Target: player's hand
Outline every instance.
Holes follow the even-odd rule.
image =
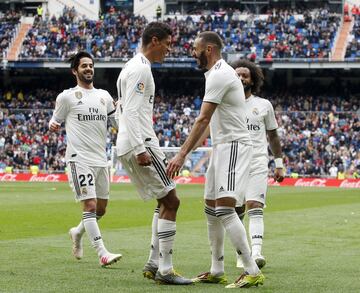
[[[49,127],[50,131],[54,131],[55,132],[59,131],[61,124],[53,120],[52,119],[49,123]]]
[[[169,178],[173,178],[179,174],[179,172],[183,165],[185,161],[185,157],[182,156],[178,153],[175,157],[170,160],[167,166],[167,170],[166,171],[167,175]]]
[[[276,168],[274,172],[274,180],[277,182],[282,182],[284,179],[284,172],[283,168]]]
[[[151,165],[152,159],[151,161],[151,157],[146,151],[142,153],[137,155],[136,159],[138,164],[141,166],[147,166]]]

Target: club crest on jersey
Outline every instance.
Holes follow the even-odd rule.
[[[105,101],[102,97],[100,100],[100,101],[102,105],[105,105]]]
[[[75,92],[75,96],[77,99],[81,99],[82,97],[82,93],[80,91],[76,91],[78,92]]]
[[[145,87],[143,82],[139,82],[136,86],[136,92],[139,93],[143,94],[144,93],[144,89]]]
[[[259,110],[256,108],[255,107],[252,111],[253,114],[255,115],[259,115]]]

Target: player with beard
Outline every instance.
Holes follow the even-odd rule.
[[[86,231],[93,246],[98,254],[100,265],[104,267],[112,264],[121,258],[121,254],[112,254],[105,248],[97,222],[105,213],[109,195],[109,172],[106,151],[107,123],[109,119],[114,120],[115,107],[111,96],[107,91],[94,88],[93,84],[94,70],[94,61],[90,54],[83,52],[79,52],[70,59],[72,73],[76,78],[77,86],[64,91],[57,96],[55,109],[49,127],[51,131],[59,131],[61,123],[65,122],[65,127],[67,138],[66,160],[67,164],[69,183],[75,194],[76,201],[80,201],[82,206],[82,219],[78,225],[70,229],[69,234],[73,243],[73,254],[76,259],[81,259],[83,255],[82,238],[84,232]]]
[[[255,96],[260,90],[263,83],[264,77],[261,69],[252,62],[247,60],[238,60],[231,64],[235,70],[243,84],[246,98],[246,109],[247,125],[253,145],[253,155],[251,163],[249,181],[245,196],[247,212],[249,219],[249,227],[248,231],[250,236],[252,251],[252,256],[260,269],[267,263],[262,255],[262,247],[264,232],[263,210],[265,203],[267,189],[268,169],[268,164],[269,160],[268,153],[268,142],[275,158],[274,180],[278,182],[283,182],[284,176],[281,145],[277,132],[278,125],[275,116],[273,107],[268,100]],[[241,220],[242,220],[245,214],[245,206],[243,202],[239,202],[236,210]],[[242,267],[241,259],[238,256],[237,266]]]
[[[252,154],[252,145],[246,123],[245,100],[243,86],[236,73],[221,57],[222,41],[218,34],[207,31],[199,34],[194,43],[193,50],[193,56],[197,61],[200,68],[209,70],[205,73],[206,82],[205,87],[205,94],[200,112],[187,139],[182,146],[179,152],[169,163],[167,169],[168,176],[175,176],[180,170],[185,161],[186,157],[192,149],[198,145],[209,124],[213,148],[208,169],[206,174],[205,191],[204,195],[205,201],[205,212],[207,219],[208,233],[211,250],[211,267],[209,272],[203,273],[194,278],[194,282],[213,283],[219,283],[223,284],[227,282],[224,270],[224,236],[226,232],[244,264],[245,272],[225,288],[238,288],[262,285],[265,278],[251,257],[251,253],[247,238],[246,231],[235,211],[235,203],[244,199]]]

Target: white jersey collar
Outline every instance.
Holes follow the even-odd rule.
[[[78,84],[75,88],[77,90],[82,90],[86,92],[90,92],[96,89],[95,88],[94,86],[92,89],[86,89],[82,87],[81,88]]]

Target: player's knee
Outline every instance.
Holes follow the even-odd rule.
[[[172,199],[163,202],[164,208],[168,211],[172,211],[176,213],[180,205],[180,201],[179,198],[175,197],[170,198]]]
[[[96,211],[96,215],[100,217],[104,216],[106,212],[106,208],[104,207],[99,208],[99,206]]]
[[[96,199],[88,199],[81,202],[82,203],[83,211],[88,212],[94,212],[95,214],[97,207],[97,203]]]
[[[256,201],[248,201],[246,204],[248,210],[258,208],[263,208],[264,205],[260,202]]]
[[[171,209],[175,211],[177,211],[180,205],[180,199],[178,197],[174,197],[171,201],[169,207]]]

